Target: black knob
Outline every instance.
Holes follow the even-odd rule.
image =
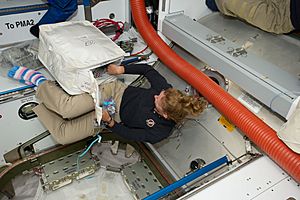
[[[194,171],[194,170],[202,168],[206,163],[203,159],[198,158],[196,159],[192,161],[191,160],[190,166],[190,170]]]

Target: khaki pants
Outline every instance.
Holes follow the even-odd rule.
[[[56,141],[61,144],[68,144],[85,138],[94,135],[98,130],[94,128],[95,120],[95,113],[94,109],[95,107],[94,102],[91,96],[87,94],[74,95],[74,96],[68,94],[64,91],[52,81],[46,81],[38,87],[36,94],[37,98],[41,103],[32,110],[37,114],[38,118],[49,131]],[[98,87],[101,93],[101,103],[102,101],[111,97],[116,101],[116,111],[115,120],[120,122],[119,110],[123,94],[127,86],[123,83],[119,81],[113,81],[113,82],[104,84]]]
[[[294,28],[291,21],[290,16],[290,0],[216,0],[216,3],[219,9],[223,14],[243,19],[247,22],[259,28],[268,32],[276,33],[278,34],[291,32]]]

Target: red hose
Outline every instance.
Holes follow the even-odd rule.
[[[288,148],[277,136],[275,131],[253,114],[246,108],[209,78],[179,56],[167,45],[164,42],[158,35],[150,23],[146,13],[144,0],[131,0],[131,7],[134,21],[137,27],[139,32],[148,45],[160,59],[160,60],[179,76],[190,84],[202,94],[219,112],[223,114],[242,131],[258,146],[276,162],[280,166],[286,171],[299,183],[300,181],[300,156]]]

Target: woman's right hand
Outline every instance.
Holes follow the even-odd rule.
[[[122,66],[114,64],[110,64],[107,68],[107,70],[108,74],[113,75],[119,75],[124,73],[125,71],[124,66]]]
[[[108,127],[113,127],[115,123],[114,119],[110,116],[107,110],[103,110],[102,113],[102,121],[106,122]]]

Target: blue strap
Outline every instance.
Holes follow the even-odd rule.
[[[192,181],[208,172],[217,168],[225,164],[226,163],[228,163],[228,159],[227,156],[225,156],[221,158],[208,165],[204,166],[204,167],[199,169],[194,172],[175,182],[160,190],[145,198],[143,199],[146,200],[156,200],[164,196],[178,188]]]

